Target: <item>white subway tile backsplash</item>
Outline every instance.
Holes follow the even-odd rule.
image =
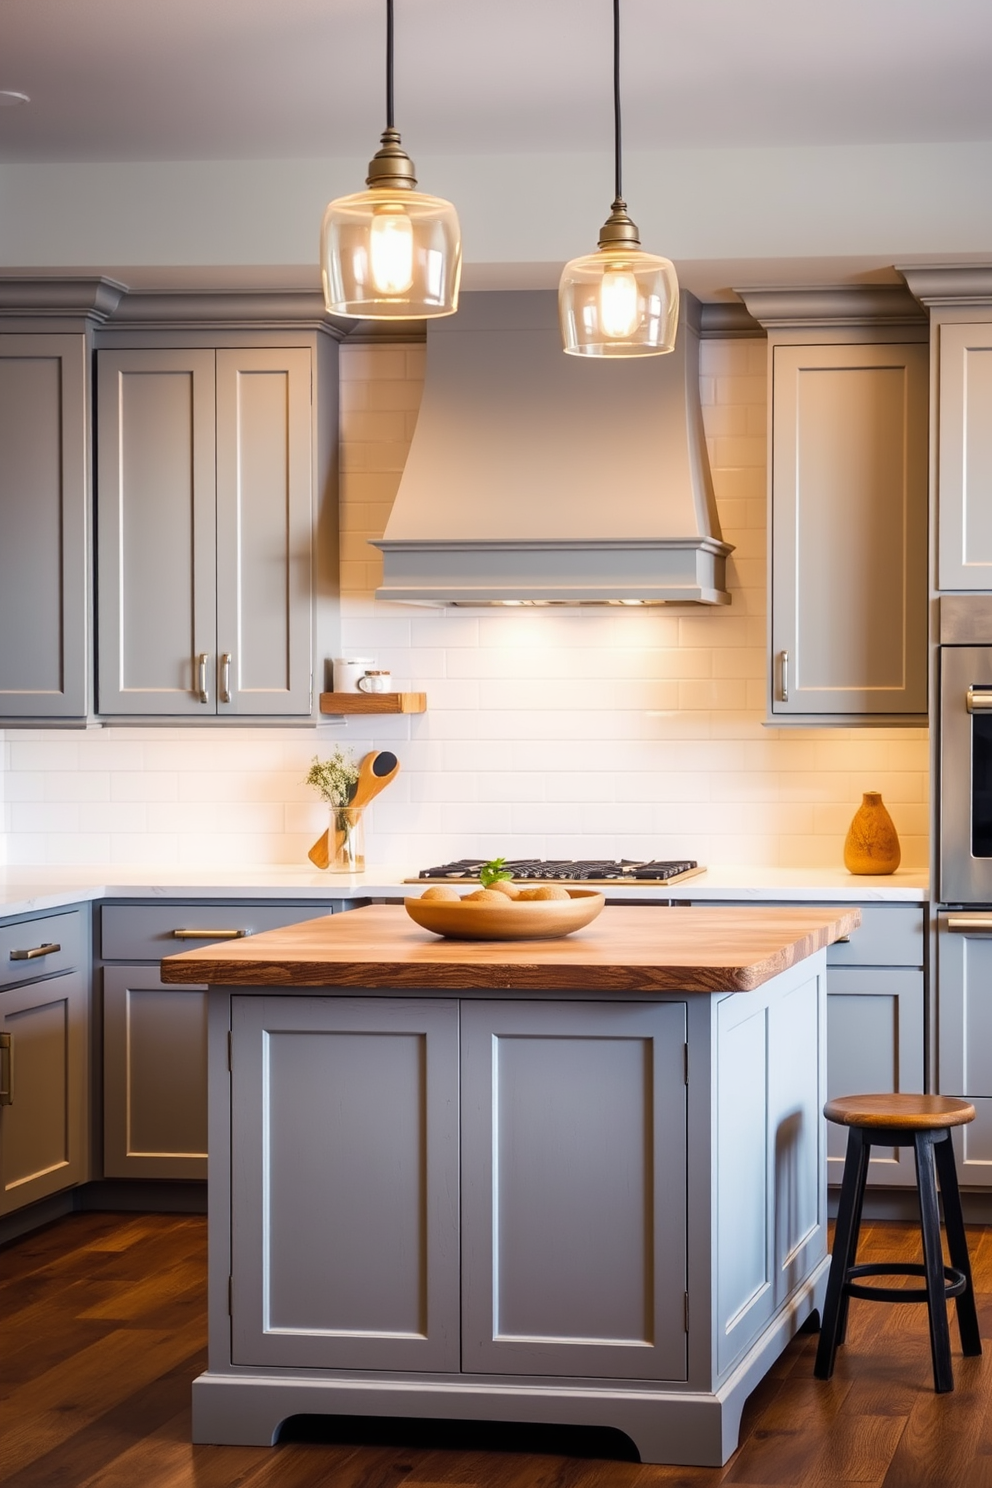
[[[928,744],[922,729],[790,729],[765,727],[767,347],[761,339],[702,342],[700,391],[723,535],[736,547],[728,565],[733,604],[724,609],[433,610],[375,602],[382,561],[367,540],[382,535],[414,429],[424,380],[423,345],[343,346],[341,357],[342,652],[368,654],[393,672],[396,686],[429,694],[425,715],[355,717],[314,730],[139,729],[11,732],[0,738],[0,860],[14,865],[101,862],[170,866],[305,863],[307,850],[326,825],[326,808],[303,781],[311,759],[341,744],[359,757],[373,747],[395,750],[402,773],[369,811],[368,862],[422,866],[453,856],[689,856],[715,864],[839,867],[847,827],[864,790],[881,789],[901,835],[904,867],[922,869],[927,861]]]

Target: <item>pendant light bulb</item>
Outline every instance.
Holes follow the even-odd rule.
[[[413,226],[409,216],[397,204],[389,203],[374,211],[370,227],[369,259],[372,284],[380,296],[401,295],[411,288],[414,278],[414,241]]]
[[[674,350],[679,314],[678,278],[670,260],[642,251],[637,225],[630,219],[622,196],[619,39],[619,0],[613,0],[614,44],[615,193],[610,216],[600,231],[598,251],[570,261],[564,268],[559,285],[559,317],[564,351],[574,355],[606,357],[630,357],[665,354]]]
[[[615,266],[607,265],[602,275],[599,291],[599,303],[600,321],[604,335],[614,340],[625,339],[631,335],[638,323],[638,291],[635,276],[626,266]]]
[[[415,168],[393,123],[393,0],[387,0],[387,123],[379,149],[369,165],[365,191],[333,200],[325,210],[321,234],[320,259],[325,306],[329,313],[352,318],[402,320],[431,318],[453,314],[457,309],[461,267],[461,232],[454,207],[447,201],[416,191]]]

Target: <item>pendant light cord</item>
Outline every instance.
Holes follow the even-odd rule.
[[[394,11],[393,0],[386,0],[387,22],[386,69],[386,128],[391,130],[394,126],[394,72],[393,63],[394,41]]]
[[[615,196],[614,207],[623,207],[621,168],[621,112],[620,89],[620,0],[613,0],[614,57],[613,80],[615,140]],[[391,8],[393,0],[387,0]]]

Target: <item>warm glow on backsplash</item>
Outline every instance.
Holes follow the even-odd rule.
[[[704,341],[700,365],[703,409],[723,536],[736,546],[727,570],[734,603],[728,608],[666,607],[426,609],[374,603],[380,556],[366,541],[382,534],[415,424],[422,386],[424,350],[421,346],[345,347],[342,352],[342,534],[343,646],[391,670],[396,685],[427,692],[426,715],[349,719],[345,727],[320,730],[127,729],[6,732],[0,776],[7,858],[10,864],[111,863],[185,866],[306,863],[306,851],[327,819],[303,780],[311,756],[341,742],[360,755],[373,747],[390,748],[401,760],[401,773],[371,809],[366,849],[369,865],[418,865],[460,855],[694,857],[711,865],[842,867],[844,835],[864,790],[880,790],[901,838],[903,870],[926,871],[928,738],[924,729],[770,729],[763,726],[766,646],[765,342]]]

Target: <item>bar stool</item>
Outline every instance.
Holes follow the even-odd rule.
[[[873,1094],[841,1097],[828,1101],[824,1108],[825,1119],[850,1129],[823,1317],[814,1370],[815,1377],[826,1380],[832,1376],[837,1347],[844,1342],[850,1296],[894,1303],[927,1302],[935,1392],[954,1390],[946,1300],[955,1297],[963,1355],[980,1355],[982,1348],[951,1138],[951,1128],[973,1121],[976,1108],[966,1100],[933,1095]],[[924,1257],[923,1263],[855,1263],[871,1145],[914,1146]],[[903,1289],[862,1284],[861,1276],[924,1276],[925,1287]],[[943,1265],[935,1172],[939,1175],[951,1266]]]

